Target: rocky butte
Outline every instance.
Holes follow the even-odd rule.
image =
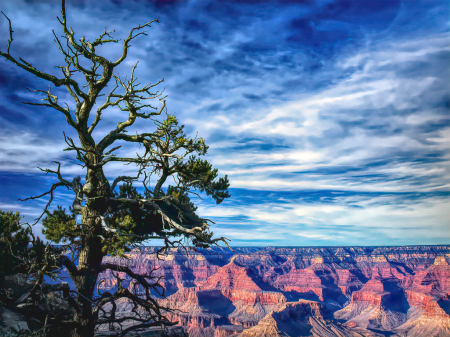
[[[201,249],[195,252],[175,249],[162,259],[157,258],[155,247],[144,247],[129,254],[127,259],[105,258],[125,265],[142,274],[158,267],[154,274],[162,276],[167,297],[158,299],[162,304],[177,310],[169,314],[170,318],[179,322],[179,326],[192,337],[218,337],[239,336],[243,337],[314,336],[320,337],[345,336],[417,336],[450,336],[449,298],[450,292],[450,245],[438,246],[368,247],[292,247],[234,248],[234,252],[224,248]],[[110,274],[104,274],[100,277],[105,280],[100,290],[113,290],[117,286],[115,277]],[[118,303],[124,313],[128,310],[127,303]]]

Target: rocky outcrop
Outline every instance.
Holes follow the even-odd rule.
[[[359,333],[352,332],[349,328],[329,322],[325,321],[322,315],[324,308],[319,302],[302,300],[296,303],[287,303],[283,308],[278,311],[272,312],[267,315],[255,326],[245,330],[241,333],[240,337],[257,337],[261,336],[272,337],[290,336],[294,337],[301,336],[328,337],[361,336]]]
[[[412,306],[420,308],[423,312],[424,317],[432,318],[437,317],[446,318],[450,318],[448,313],[449,311],[449,303],[448,299],[440,299],[436,297],[422,293],[410,290],[406,290],[407,297],[408,303]]]
[[[338,287],[345,296],[349,297],[354,291],[358,290],[362,287],[363,283],[361,281],[351,270],[345,269],[337,269],[336,272],[338,279],[337,285]]]
[[[314,294],[319,300],[323,300],[323,289],[324,287],[320,278],[316,274],[313,270],[309,269],[293,269],[288,273],[284,275],[279,276],[274,283],[274,286],[281,290],[289,292],[296,292],[305,296],[309,296],[314,297]]]
[[[251,328],[246,330],[240,334],[240,337],[278,337],[280,336],[278,327],[277,323],[272,314],[270,314],[261,319],[257,325]]]
[[[163,304],[179,310],[169,314],[169,318],[177,321],[193,337],[264,336],[379,336],[395,334],[399,336],[447,336],[449,325],[450,268],[449,263],[450,246],[409,246],[405,247],[261,247],[234,248],[234,253],[224,248],[200,249],[187,255],[184,250],[171,250],[166,257],[158,260],[155,247],[143,247],[141,253],[134,251],[129,254],[129,259],[108,258],[111,262],[125,264],[136,272],[146,273],[158,267],[153,274],[162,276],[168,298],[159,300]],[[112,289],[118,285],[112,274],[104,273],[101,290]],[[124,286],[130,281],[125,273],[120,275],[125,279]]]
[[[389,331],[397,327],[406,322],[409,305],[403,290],[399,285],[399,281],[391,278],[385,279],[378,276],[369,280],[360,290],[353,292],[350,304],[341,310],[335,312],[334,317],[338,319],[342,319],[347,320],[346,327],[358,327]]]
[[[239,336],[240,334],[244,329],[242,326],[230,325],[224,325],[222,326],[218,326],[215,331],[214,336],[215,337],[228,337]]]
[[[203,287],[205,289],[225,289],[230,290],[253,291],[261,291],[262,289],[249,277],[247,268],[237,265],[233,259],[230,263],[218,269],[216,273],[209,278]]]
[[[437,315],[431,315],[425,314],[423,310],[419,307],[412,307],[408,313],[408,320],[403,324],[392,330],[395,336],[420,337],[425,336],[450,336],[450,320],[448,317]]]

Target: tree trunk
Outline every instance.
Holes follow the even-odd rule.
[[[79,293],[77,301],[82,311],[76,315],[77,327],[73,334],[77,336],[90,337],[94,337],[95,321],[92,312],[92,300],[100,268],[104,254],[102,250],[102,242],[100,236],[102,233],[101,216],[105,215],[108,205],[107,200],[109,196],[109,184],[101,168],[96,170],[88,169],[86,177],[86,182],[83,188],[83,192],[86,197],[86,204],[82,211],[82,222],[85,233],[82,237],[82,242],[78,265],[79,275],[74,278],[75,285]],[[97,162],[98,158],[94,158],[93,162]]]
[[[75,319],[78,323],[77,332],[79,336],[85,336],[90,337],[94,336],[95,322],[92,313],[92,300],[99,272],[100,266],[102,262],[103,254],[101,250],[101,245],[100,238],[93,235],[84,238],[84,246],[81,251],[79,259],[79,270],[81,275],[76,277],[75,282],[77,290],[82,296],[79,295],[77,301],[81,308],[81,312],[77,315]]]

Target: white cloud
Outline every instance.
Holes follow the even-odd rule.
[[[294,14],[285,10],[284,15],[253,21],[243,29],[225,30],[225,22],[216,22],[214,28],[224,30],[218,39],[206,39],[199,32],[188,36],[181,26],[163,22],[151,29],[149,37],[135,42],[130,52],[129,62],[141,60],[137,73],[140,79],[155,82],[167,71],[171,71],[172,77],[166,78],[169,112],[175,113],[194,135],[197,130],[212,145],[208,159],[224,173],[229,174],[232,188],[281,191],[304,190],[322,190],[388,193],[434,193],[450,190],[450,126],[438,126],[449,119],[443,99],[448,98],[448,33],[418,37],[411,35],[400,40],[387,37],[373,41],[370,34],[359,48],[335,58],[319,60],[320,70],[306,71],[312,56],[305,53],[272,48],[273,41],[265,41],[261,29],[270,22],[277,29],[285,18],[294,18]],[[408,238],[414,241],[419,232],[423,238],[446,237],[449,223],[446,200],[432,196],[407,204],[401,195],[382,197],[375,193],[373,197],[336,199],[336,204],[306,204],[296,200],[232,206],[209,207],[202,204],[198,212],[204,215],[224,218],[247,217],[252,224],[265,223],[257,230],[218,227],[216,233],[230,234],[241,242],[251,234],[255,239],[306,244],[311,240],[327,242],[340,239],[339,228],[343,226],[367,227],[382,240]],[[65,142],[35,135],[33,126],[0,134],[0,170],[8,172],[37,172],[35,166],[48,167],[51,160],[64,161],[63,173],[69,175],[83,174],[79,166],[63,157]],[[9,1],[4,9],[12,17],[16,33],[13,47],[38,49],[53,38],[47,22],[57,25],[54,5],[42,3],[31,6],[23,1]],[[85,9],[70,5],[69,20],[76,31],[85,31],[90,38],[113,20],[124,34],[135,22],[147,19],[148,13],[143,11],[133,13],[133,19],[129,21],[130,9],[98,15],[100,8],[85,3]],[[125,117],[123,112],[111,108],[93,136],[98,139]],[[48,50],[41,47],[42,55],[26,54],[33,63],[53,71],[56,49]],[[254,56],[242,53],[242,44],[255,42],[270,43],[271,51]],[[200,45],[208,58],[187,54],[180,46],[186,37]],[[135,172],[134,167],[113,163],[105,168],[108,178]],[[282,56],[291,57],[297,68],[281,67],[277,63]],[[181,16],[194,11],[199,2],[183,3]],[[62,129],[57,118],[49,119],[48,134]],[[121,49],[103,47],[102,52],[114,59]],[[235,54],[239,54],[240,60],[223,69],[217,66],[217,62],[231,62]],[[118,153],[133,156],[137,147],[124,147]],[[37,99],[37,95],[21,92],[16,95],[21,99]],[[152,128],[151,124],[140,125],[129,132],[146,131]],[[330,233],[330,228],[313,230],[309,226],[336,226],[336,232]],[[124,64],[120,71],[121,75],[129,74],[130,64]],[[364,237],[365,233],[346,232],[354,239]],[[23,212],[31,215],[35,209],[22,207]],[[242,97],[249,93],[255,96],[250,102]],[[16,204],[7,202],[4,207],[17,208]],[[26,116],[35,121],[41,114]],[[61,94],[61,101],[68,99],[68,94]],[[279,224],[287,225],[286,232],[280,229]],[[10,99],[1,93],[2,101]],[[203,83],[188,82],[193,78]],[[239,66],[250,72],[238,71]],[[2,36],[2,46],[8,37]],[[5,117],[4,124],[11,125]],[[5,69],[12,69],[9,62]]]

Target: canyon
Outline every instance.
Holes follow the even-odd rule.
[[[157,255],[158,247],[142,247],[127,254],[127,259],[107,256],[106,261],[126,266],[139,273],[147,273],[154,269],[153,275],[162,277],[166,297],[155,296],[162,305],[176,310],[167,313],[167,317],[192,337],[279,337],[315,336],[319,337],[350,336],[396,336],[401,337],[450,336],[449,298],[450,294],[450,245],[435,246],[369,247],[243,247],[230,249],[219,247],[194,251],[180,248],[171,250],[165,255]],[[101,291],[114,291],[117,287],[117,280],[110,272],[100,275]],[[133,286],[126,274],[120,274],[124,286]],[[127,303],[118,303],[126,313]]]

